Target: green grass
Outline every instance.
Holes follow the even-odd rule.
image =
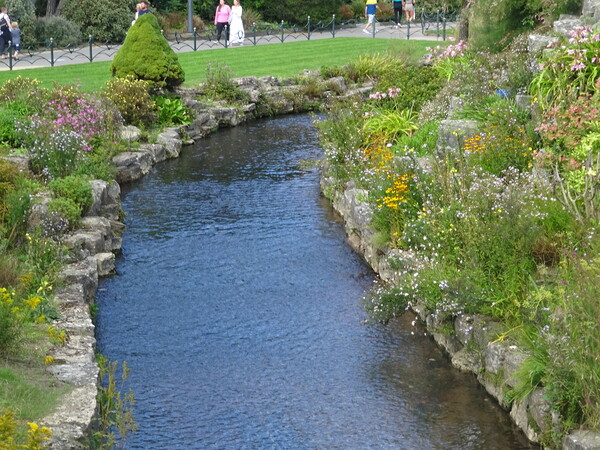
[[[184,86],[193,87],[204,81],[206,70],[206,64],[210,62],[228,65],[232,70],[234,77],[251,76],[263,76],[290,77],[300,74],[304,69],[315,70],[325,66],[342,66],[364,54],[382,52],[401,55],[405,61],[417,61],[435,41],[428,41],[388,39],[336,38],[253,46],[215,49],[184,53],[178,55],[186,76]],[[101,89],[111,76],[109,70],[111,62],[107,61],[42,68],[25,69],[0,72],[0,83],[18,76],[38,79],[45,87],[51,87],[54,82],[80,85],[83,91],[92,92]]]
[[[51,413],[57,403],[59,398],[67,392],[67,387],[57,385],[55,380],[49,376],[43,367],[34,368],[30,365],[21,367],[17,365],[11,365],[0,368],[0,411],[7,407],[11,408],[16,414],[18,418],[25,418],[30,421],[37,421]]]

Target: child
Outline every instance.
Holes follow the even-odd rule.
[[[369,28],[373,23],[374,25],[376,11],[379,10],[379,7],[376,0],[367,0],[365,10],[365,17],[367,17],[367,23],[363,31],[365,34],[370,34]]]
[[[21,31],[19,28],[18,22],[14,21],[16,22],[12,22],[12,28],[11,32],[12,38],[12,44],[15,51],[13,56],[17,61],[19,58],[20,45],[21,37]]]

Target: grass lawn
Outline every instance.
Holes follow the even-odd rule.
[[[234,77],[251,76],[263,76],[290,77],[300,74],[304,69],[315,70],[325,66],[337,66],[344,65],[364,54],[380,52],[388,52],[394,55],[401,55],[406,61],[416,61],[426,52],[425,48],[440,43],[436,41],[427,41],[388,39],[336,38],[242,47],[213,49],[177,54],[187,77],[183,86],[193,87],[205,80],[206,63],[210,62],[230,66]],[[65,84],[78,84],[85,92],[92,92],[101,89],[110,77],[110,61],[106,61],[42,68],[35,68],[0,72],[0,84],[19,76],[39,79],[45,87],[51,87],[54,82]]]

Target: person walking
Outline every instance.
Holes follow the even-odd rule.
[[[12,39],[12,45],[14,49],[14,54],[13,56],[15,60],[19,60],[19,56],[21,37],[21,31],[17,22],[16,21],[11,23],[12,27],[11,35]]]
[[[233,4],[229,18],[229,37],[231,45],[238,44],[243,45],[244,40],[245,36],[244,28],[242,18],[242,7],[240,4],[239,0],[233,0]]]
[[[404,9],[406,14],[406,18],[407,22],[411,22],[414,21],[415,17],[415,0],[404,0]]]
[[[369,28],[372,24],[375,28],[374,21],[375,23],[375,15],[379,7],[376,0],[367,0],[365,8],[365,17],[367,18],[367,22],[363,32],[367,34],[371,34],[371,31],[369,31]]]
[[[136,6],[136,11],[134,15],[134,19],[132,22],[132,26],[134,25],[139,16],[139,14],[141,10],[141,3],[137,3]]]
[[[147,2],[143,1],[141,2],[140,3],[140,9],[137,13],[137,15],[136,19],[143,15],[148,13],[152,13],[152,10],[149,9]]]
[[[399,28],[401,24],[402,14],[402,0],[393,0],[394,17],[395,23],[396,23],[395,28]]]
[[[231,13],[231,10],[228,4],[223,0],[219,0],[219,4],[216,10],[214,23],[215,23],[217,32],[216,41],[220,42],[221,35],[224,28],[228,26],[229,22],[229,17]],[[226,42],[229,38],[227,29],[225,38]]]
[[[0,9],[0,54],[3,59],[7,59],[7,52],[9,44],[12,38],[11,33],[12,26],[8,13],[7,8],[3,6]]]

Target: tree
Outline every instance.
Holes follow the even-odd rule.
[[[8,10],[9,16],[12,21],[18,22],[20,28],[23,32],[24,35],[28,35],[35,21],[35,6],[31,0],[6,0],[5,5]]]
[[[185,76],[177,56],[161,32],[156,18],[152,12],[139,17],[129,31],[123,45],[116,54],[111,65],[112,76],[123,78],[130,75],[138,79],[145,80],[151,83],[153,87],[171,89],[183,83]]]
[[[129,7],[129,3],[118,0],[61,0],[63,4],[62,8],[62,12],[67,19],[79,25],[81,31],[84,36],[91,35],[95,40],[103,42],[122,42],[125,36],[133,18],[133,12]]]

